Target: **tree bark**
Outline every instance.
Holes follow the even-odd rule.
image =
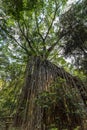
[[[31,57],[29,60],[29,61],[26,68],[26,74],[25,83],[22,90],[19,101],[18,102],[18,107],[15,118],[15,125],[18,126],[16,125],[23,126],[21,127],[25,130],[47,130],[47,123],[49,124],[47,119],[45,123],[44,119],[45,121],[44,117],[47,115],[44,115],[44,111],[41,107],[41,106],[36,103],[36,99],[41,92],[46,91],[50,91],[50,89],[49,87],[53,81],[55,81],[56,78],[60,77],[64,79],[66,79],[66,81],[69,87],[69,89],[73,87],[77,89],[78,89],[79,93],[80,91],[79,97],[83,99],[84,103],[86,103],[86,100],[85,100],[87,95],[85,87],[83,83],[78,79],[72,76],[68,73],[62,68],[58,67],[55,65],[46,60],[47,61],[45,61],[39,57]],[[81,97],[84,95],[85,97],[85,98]],[[84,90],[85,95],[83,93]],[[82,94],[81,92],[82,89]]]

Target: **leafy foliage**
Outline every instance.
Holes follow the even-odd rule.
[[[58,128],[56,129],[60,128],[60,123],[61,125],[61,129],[68,129],[69,127],[72,128],[72,127],[74,128],[81,125],[81,122],[79,122],[80,120],[78,119],[83,118],[84,118],[84,113],[86,113],[85,109],[83,107],[81,100],[80,101],[79,96],[77,90],[75,88],[69,89],[70,87],[65,85],[66,83],[65,79],[59,78],[50,86],[50,93],[49,91],[45,91],[39,94],[36,100],[37,104],[41,106],[48,115],[50,121],[50,117],[52,120],[51,124],[52,123],[53,125],[54,123],[53,128],[56,127]],[[76,97],[79,100],[77,101],[76,102]],[[47,126],[50,128],[53,126]],[[51,114],[51,118],[50,116]],[[74,118],[75,115],[75,119]],[[72,121],[70,120],[74,120]],[[75,120],[75,123],[74,121]]]
[[[81,69],[85,70],[86,73],[87,69],[87,57],[86,59],[87,55],[87,15],[86,17],[87,10],[86,5],[87,1],[86,0],[82,0],[82,3],[81,1],[74,5],[72,5],[72,7],[64,14],[60,17],[61,27],[62,32],[66,34],[65,38],[64,36],[64,41],[62,45],[63,46],[65,55],[73,55],[75,59],[74,61],[75,65],[79,67]]]
[[[11,33],[8,32],[9,37],[14,40],[18,46],[22,47],[28,55],[43,55],[43,52],[45,56],[48,57],[48,55],[58,43],[58,42],[60,38],[57,37],[56,32],[58,32],[59,28],[58,27],[58,18],[62,11],[65,4],[67,0],[57,1],[56,0],[50,1],[47,2],[46,0],[42,1],[36,0],[38,1],[24,1],[26,0],[19,1],[21,0],[17,1],[18,2],[8,0],[8,7],[5,0],[3,2],[2,0],[3,9],[6,14],[8,17],[6,21],[7,21],[7,26],[9,26],[10,30]],[[8,30],[4,28],[5,32],[6,31]],[[17,28],[17,30],[14,29]],[[1,27],[3,30],[2,26]],[[16,33],[16,38],[15,36]],[[56,27],[56,31],[55,29]]]
[[[3,74],[5,75],[2,75],[0,76],[4,76],[0,78],[1,80],[1,81],[0,88],[1,86],[0,93],[1,97],[0,98],[0,113],[1,117],[8,116],[8,115],[10,116],[15,114],[17,105],[17,98],[19,97],[22,87],[24,81],[24,77],[25,67],[18,64],[15,64],[13,63],[9,65],[10,66],[4,69],[6,72],[6,74],[4,74],[4,71]]]

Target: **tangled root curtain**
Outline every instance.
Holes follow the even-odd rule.
[[[83,113],[85,113],[87,102],[87,91],[86,87],[81,80],[76,77],[75,77],[68,73],[62,68],[61,68],[46,60],[43,60],[39,57],[33,57],[31,58],[30,58],[26,68],[26,76],[24,85],[21,92],[20,97],[18,101],[18,106],[17,111],[15,117],[15,126],[22,126],[20,127],[24,129],[22,130],[50,130],[54,127],[60,130],[67,128],[69,130],[71,130],[76,127],[79,126],[83,127],[83,118],[85,118]],[[82,111],[81,111],[83,115],[79,114],[79,107],[78,105],[79,103],[81,108],[82,106]],[[61,83],[60,82],[60,78],[61,80],[62,78]],[[52,96],[53,92],[55,94]],[[54,86],[58,86],[59,87],[54,87]],[[51,101],[47,103],[47,101]],[[37,101],[40,100],[42,101]]]

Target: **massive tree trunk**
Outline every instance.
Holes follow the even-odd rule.
[[[62,68],[58,67],[55,65],[46,60],[41,59],[40,57],[31,57],[29,60],[29,61],[26,68],[26,74],[25,83],[21,92],[20,98],[18,102],[18,107],[17,112],[15,118],[15,125],[20,125],[23,129],[28,130],[48,130],[47,126],[51,124],[53,120],[50,112],[48,111],[46,112],[41,106],[36,103],[36,100],[41,92],[46,91],[50,91],[50,87],[51,83],[52,83],[57,80],[55,79],[61,78],[66,80],[67,88],[68,89],[74,88],[78,90],[78,97],[76,100],[82,101],[84,107],[85,107],[87,98],[87,92],[86,88],[82,82],[78,79],[77,78],[72,76],[68,73]],[[61,105],[59,106],[57,106],[59,105],[55,106],[54,113],[55,113],[60,110]],[[68,122],[69,118],[73,118],[74,117],[66,117]],[[61,111],[62,116],[64,116],[62,112]],[[78,122],[82,123],[81,122],[81,121],[77,121]],[[57,127],[59,128],[59,124]],[[76,117],[75,118],[77,120]],[[56,108],[57,107],[57,110]]]

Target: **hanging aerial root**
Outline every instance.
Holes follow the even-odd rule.
[[[18,126],[22,126],[25,128],[26,125],[26,130],[47,130],[47,124],[49,125],[53,123],[51,122],[54,122],[56,114],[58,116],[60,115],[62,123],[63,123],[64,126],[64,122],[67,129],[68,128],[70,127],[66,125],[65,121],[67,118],[67,122],[72,124],[71,125],[72,127],[73,118],[75,121],[79,118],[76,119],[76,115],[75,117],[73,113],[74,118],[69,114],[65,114],[65,118],[64,116],[63,110],[68,111],[68,109],[71,109],[70,106],[70,102],[68,99],[64,98],[63,99],[61,94],[60,97],[62,98],[61,102],[58,102],[58,104],[52,106],[49,110],[43,109],[43,108],[39,103],[39,106],[36,102],[37,99],[40,94],[40,93],[47,92],[51,92],[52,90],[50,87],[52,83],[56,81],[58,78],[60,83],[60,78],[66,81],[63,83],[62,81],[62,88],[63,94],[67,94],[65,93],[69,90],[70,92],[74,87],[74,90],[78,91],[77,97],[80,97],[75,100],[78,104],[78,100],[82,102],[83,106],[87,105],[87,91],[86,87],[82,82],[81,80],[74,77],[68,73],[62,68],[58,67],[50,62],[48,61],[44,61],[38,57],[31,57],[31,60],[30,58],[26,68],[26,74],[25,83],[22,89],[18,103],[18,108],[15,117],[15,125]],[[75,106],[72,107],[72,113],[76,110]],[[61,127],[61,122],[59,121],[57,126],[59,128],[60,125]],[[50,112],[54,111],[54,115]],[[55,112],[59,111],[59,114]],[[80,121],[82,120],[78,121],[76,122],[82,122]],[[65,119],[63,120],[64,117]],[[65,89],[64,87],[65,85]],[[59,92],[58,94],[60,94]]]

